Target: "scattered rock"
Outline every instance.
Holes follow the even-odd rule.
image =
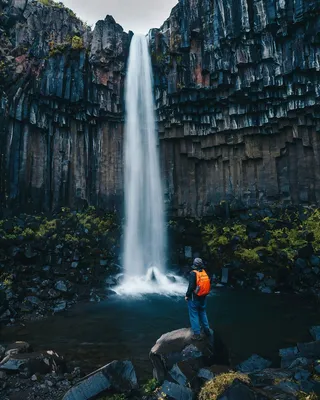
[[[58,281],[55,285],[55,289],[61,292],[67,292],[68,290],[66,283],[62,281]]]
[[[65,301],[58,301],[60,302],[56,302],[53,308],[53,310],[55,313],[64,311],[67,307],[67,302]]]
[[[129,393],[133,390],[138,388],[137,378],[132,363],[129,361],[113,361],[113,362],[92,373],[84,378],[68,391],[63,398],[63,400],[88,400],[107,390],[114,390],[120,393]]]
[[[270,367],[272,363],[270,361],[263,358],[258,355],[254,354],[247,360],[243,362],[236,367],[237,371],[239,371],[243,373],[250,373],[263,370]]]
[[[192,400],[194,397],[192,390],[177,384],[168,381],[164,381],[164,382],[161,388],[160,388],[158,397],[159,399],[163,398],[163,395],[167,396],[166,398],[170,400]]]

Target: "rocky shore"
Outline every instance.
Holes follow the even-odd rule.
[[[84,377],[79,367],[74,367],[76,360],[69,362],[52,350],[38,352],[25,342],[16,342],[0,349],[0,395],[2,400],[60,400],[71,400],[108,399],[118,400],[133,399],[156,400],[164,399],[173,400],[190,400],[194,399],[205,400],[266,400],[270,399],[293,400],[316,400],[320,392],[320,327],[314,327],[309,330],[314,341],[307,343],[299,343],[294,347],[279,350],[280,365],[273,365],[270,361],[255,354],[238,365],[233,364],[232,356],[215,331],[209,339],[205,338],[200,342],[191,341],[192,332],[188,329],[182,329],[164,334],[157,341],[150,352],[150,378],[153,367],[153,378],[146,382],[139,382],[133,364],[127,360],[114,361]]]
[[[0,324],[14,324],[16,320],[22,320],[35,319],[63,311],[80,301],[99,301],[106,298],[110,292],[108,286],[117,282],[114,277],[121,271],[116,263],[119,254],[120,238],[119,222],[115,214],[106,214],[90,207],[86,212],[72,212],[66,208],[57,213],[47,216],[43,214],[34,216],[23,214],[18,217],[6,218],[0,222]]]

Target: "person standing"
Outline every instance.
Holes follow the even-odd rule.
[[[192,270],[189,277],[189,284],[185,299],[188,303],[189,316],[191,325],[193,332],[192,340],[202,340],[200,333],[201,333],[201,326],[206,336],[210,336],[211,333],[206,312],[206,296],[210,293],[211,287],[210,279],[204,269],[202,259],[196,258],[193,263]]]

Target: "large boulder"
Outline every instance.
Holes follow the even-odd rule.
[[[184,328],[167,333],[161,336],[151,350],[149,355],[153,366],[153,375],[158,381],[162,382],[169,377],[179,383],[184,380],[189,375],[196,376],[199,370],[205,366],[209,366],[215,363],[228,364],[228,352],[226,348],[215,333],[209,338],[204,337],[202,341],[192,341],[192,330]],[[218,342],[219,348],[216,347]]]
[[[67,392],[63,398],[63,400],[87,400],[95,398],[99,394],[109,390],[115,391],[119,393],[129,393],[133,390],[138,388],[138,384],[136,374],[133,366],[130,361],[114,361],[100,369],[85,377]]]

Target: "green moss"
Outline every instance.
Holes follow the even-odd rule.
[[[57,220],[53,220],[47,221],[49,220],[44,220],[44,221],[39,227],[37,231],[36,229],[35,236],[38,240],[39,239],[43,238],[52,234],[57,228]]]
[[[77,50],[83,49],[84,47],[83,43],[83,39],[81,37],[77,36],[73,36],[73,38],[71,40],[71,45],[72,49]]]
[[[261,264],[261,261],[256,249],[241,249],[237,251],[236,250],[235,254],[239,259],[245,263],[252,264]]]
[[[250,380],[247,375],[242,374],[237,372],[231,372],[219,375],[212,380],[206,383],[204,387],[201,390],[199,396],[199,400],[215,400],[237,379],[246,384],[250,384]]]

